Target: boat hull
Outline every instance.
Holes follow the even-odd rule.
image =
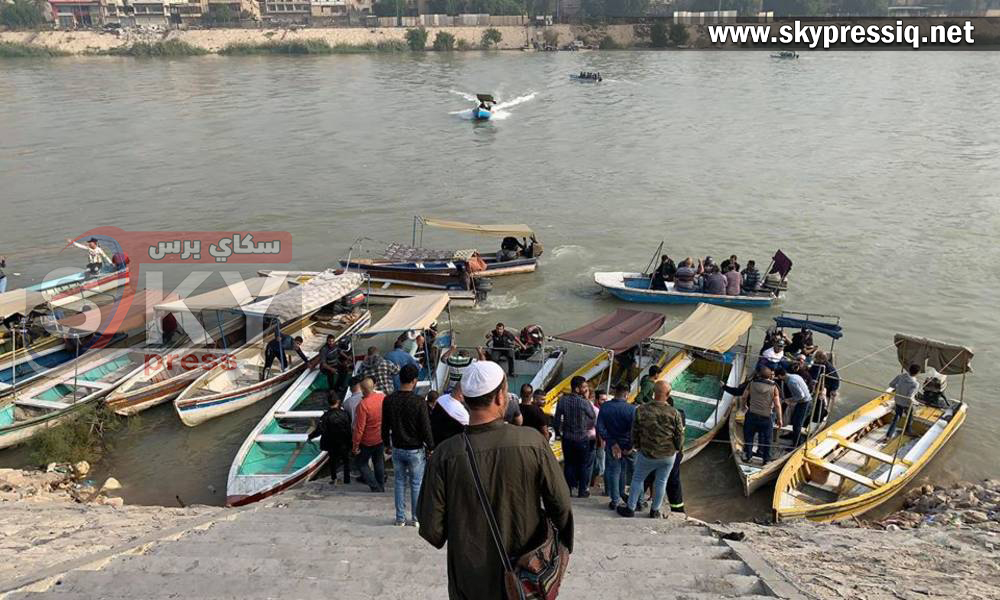
[[[483,121],[491,119],[492,115],[491,111],[481,109],[477,107],[473,109],[472,115],[474,120]]]
[[[745,295],[720,295],[681,291],[648,289],[644,286],[640,287],[633,287],[628,283],[632,281],[649,280],[638,273],[599,273],[594,274],[595,282],[603,289],[617,298],[626,302],[660,304],[691,304],[704,303],[723,306],[749,308],[763,308],[772,306],[779,298],[772,295],[749,296]]]
[[[112,291],[129,283],[129,273],[127,268],[108,273],[102,273],[95,277],[86,277],[84,273],[69,276],[31,286],[26,289],[43,293],[52,307],[60,307],[95,295]]]
[[[376,269],[384,273],[399,272],[434,273],[446,275],[455,273],[457,264],[453,261],[394,262],[377,260],[366,260],[340,261],[341,266],[355,270],[363,270]],[[537,258],[518,258],[506,261],[497,261],[494,255],[483,255],[487,270],[475,273],[475,277],[491,277],[534,272],[537,268]]]

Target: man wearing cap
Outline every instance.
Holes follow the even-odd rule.
[[[450,600],[499,600],[506,597],[502,562],[492,538],[489,525],[479,498],[466,446],[468,442],[482,480],[482,487],[495,516],[504,553],[512,557],[520,556],[540,543],[546,535],[546,519],[556,527],[561,542],[571,551],[573,547],[573,523],[569,491],[546,440],[528,428],[512,426],[503,421],[508,392],[504,369],[492,362],[478,361],[466,368],[459,385],[470,417],[466,435],[457,435],[439,444],[428,463],[418,505],[419,534],[438,549],[447,543],[448,591]]]
[[[564,395],[558,402],[554,416],[553,427],[557,436],[561,437],[566,481],[570,488],[576,487],[580,498],[589,497],[589,485],[595,444],[589,433],[595,425],[597,416],[592,403],[585,396],[588,383],[583,376],[574,376],[571,381],[572,393]]]
[[[103,249],[100,247],[96,238],[91,237],[87,241],[87,245],[81,244],[73,240],[68,238],[67,242],[81,249],[88,251],[88,260],[87,269],[91,275],[96,275],[100,270],[103,264],[111,264],[111,260]]]
[[[634,463],[634,455],[631,442],[631,433],[636,407],[627,402],[628,384],[619,381],[614,387],[614,397],[603,405],[598,415],[596,426],[598,435],[604,442],[606,448],[611,448],[609,453],[606,449],[605,484],[610,498],[609,509],[616,510],[625,494],[626,481],[625,476],[629,469],[630,463]]]

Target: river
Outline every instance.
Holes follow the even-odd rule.
[[[1000,379],[988,369],[997,359],[996,295],[1000,289],[1000,126],[1000,54],[987,52],[813,52],[796,61],[775,61],[763,52],[688,52],[474,53],[150,60],[91,58],[0,61],[0,254],[8,254],[13,287],[26,285],[68,260],[57,254],[63,239],[102,224],[140,230],[281,230],[293,233],[295,267],[318,269],[343,256],[356,236],[409,242],[413,214],[480,222],[525,222],[535,227],[546,249],[538,273],[499,279],[485,308],[454,312],[461,338],[471,343],[499,319],[511,324],[540,323],[548,334],[570,329],[624,304],[602,295],[591,280],[593,271],[644,268],[661,239],[671,257],[738,254],[764,263],[778,247],[795,261],[784,306],[755,312],[754,344],[780,308],[840,314],[847,332],[836,348],[837,359],[845,379],[883,387],[898,370],[889,346],[896,330],[972,345],[978,356],[966,390],[970,408],[967,425],[921,476],[937,482],[1000,476],[1000,407],[995,398]],[[149,411],[124,432],[102,468],[125,483],[127,500],[140,503],[223,502],[229,464],[244,437],[267,407],[263,404],[195,428],[181,426],[169,405]],[[690,513],[709,520],[746,518],[768,514],[770,487],[746,501],[740,492],[726,443],[718,443],[683,467]],[[456,113],[470,106],[461,95],[480,92],[517,102],[496,122],[475,125]],[[428,231],[426,244],[469,247],[493,243]],[[847,385],[837,414],[870,399],[870,392]],[[597,86],[570,82],[567,73],[600,70],[607,80]],[[676,325],[692,308],[655,308]],[[24,462],[24,450],[0,453],[0,464]],[[173,268],[166,280],[176,284],[184,274]]]

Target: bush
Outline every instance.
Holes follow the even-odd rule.
[[[203,21],[209,25],[225,25],[239,23],[240,15],[234,11],[227,5],[210,5],[208,13],[203,17]]]
[[[661,20],[657,20],[650,28],[650,38],[652,47],[663,48],[667,46],[669,38],[669,31],[666,23]]]
[[[405,36],[410,49],[414,51],[421,51],[425,49],[427,44],[428,34],[427,30],[423,27],[407,29]]]
[[[599,49],[604,50],[614,50],[622,48],[610,35],[605,35],[601,40],[599,44]]]
[[[37,27],[45,23],[45,19],[39,6],[30,0],[14,0],[14,3],[0,3],[0,24],[13,29],[24,29]]]
[[[670,39],[677,45],[682,45],[686,44],[689,38],[689,34],[686,26],[679,23],[673,23],[670,28]]]
[[[63,51],[51,49],[47,47],[38,45],[9,42],[0,42],[0,58],[25,58],[40,57],[42,58],[68,55],[68,53]]]
[[[179,40],[169,40],[154,42],[135,42],[129,46],[120,47],[109,50],[108,54],[116,56],[149,57],[170,57],[195,56],[207,54],[206,50]]]
[[[436,51],[450,51],[454,50],[455,42],[455,36],[449,32],[439,31],[436,36],[433,43],[433,49]]]
[[[311,55],[350,54],[384,52],[399,52],[408,50],[406,43],[400,40],[383,40],[376,43],[355,44],[341,43],[332,46],[323,39],[307,39],[291,41],[271,41],[259,44],[243,43],[232,43],[220,50],[219,54],[232,56],[245,55],[277,54],[292,55]]]
[[[33,462],[39,465],[44,465],[54,462],[72,463],[84,460],[94,464],[110,446],[110,435],[123,427],[123,421],[102,403],[97,405],[90,405],[80,410],[75,419],[43,431],[31,439],[28,445]]]
[[[546,46],[558,46],[559,40],[559,33],[554,29],[550,28],[546,28],[543,32],[543,40]]]
[[[492,27],[485,30],[482,34],[481,43],[484,48],[489,48],[498,45],[502,39],[502,35],[500,31]]]
[[[460,51],[464,51],[471,50],[474,46],[464,39],[459,39],[456,43],[456,49]]]

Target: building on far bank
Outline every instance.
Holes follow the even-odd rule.
[[[53,19],[58,26],[64,28],[89,27],[99,27],[109,22],[117,22],[117,6],[112,3],[115,19],[109,19],[108,0],[50,0],[49,4],[51,8]]]
[[[362,24],[366,15],[372,14],[373,0],[260,0],[260,19],[275,23],[297,23],[322,25],[343,24]]]

